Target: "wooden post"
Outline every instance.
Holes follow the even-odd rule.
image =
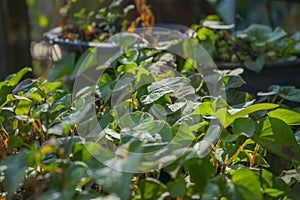
[[[4,7],[6,6],[3,4],[7,2],[5,1],[0,1],[0,70],[0,80],[1,80],[8,74],[8,70],[7,68],[8,64],[7,57],[7,42],[6,37],[7,39],[6,32],[6,26],[5,21],[4,19],[6,15],[6,11]]]
[[[8,74],[14,73],[26,66],[31,66],[30,44],[29,25],[29,20],[27,10],[27,6],[25,0],[1,0],[0,3],[0,59],[0,67],[1,71],[0,76],[0,80],[4,79]]]

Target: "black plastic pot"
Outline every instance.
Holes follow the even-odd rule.
[[[59,45],[63,50],[68,51],[84,52],[86,50],[91,47],[102,47],[100,48],[105,49],[116,48],[111,43],[103,42],[99,43],[93,42],[73,41],[75,40],[66,39],[61,37],[62,33],[62,28],[60,27],[56,27],[45,33],[44,36],[45,40],[50,44],[54,45],[55,44]],[[183,25],[173,24],[166,24],[160,23],[162,24],[157,24],[156,27],[165,28],[167,29],[179,31],[179,32],[188,34],[189,31],[192,31],[189,28]]]
[[[101,42],[103,43],[88,42],[78,41],[67,39],[61,37],[62,33],[62,29],[61,27],[57,27],[55,28],[54,28],[44,34],[44,37],[47,42],[52,45],[56,44],[60,46],[63,50],[68,51],[84,52],[86,50],[91,47],[98,47],[109,48],[113,48],[113,45],[109,43]]]
[[[235,69],[239,67],[243,68],[244,72],[240,76],[245,80],[246,84],[241,87],[241,90],[249,92],[255,94],[260,91],[267,91],[269,86],[274,84],[282,86],[295,86],[300,89],[300,61],[295,62],[286,62],[272,63],[268,63],[263,67],[262,71],[258,73],[251,71],[246,68],[241,64],[219,64],[218,67],[220,70],[227,69]]]

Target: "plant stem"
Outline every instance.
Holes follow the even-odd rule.
[[[244,152],[249,159],[249,161],[252,159],[253,155],[252,154],[247,152],[248,151],[244,151]]]
[[[38,164],[42,167],[41,168],[49,172],[54,173],[61,175],[63,172],[61,168],[53,168],[49,166],[42,163],[40,163]]]
[[[1,106],[0,104],[0,109],[4,107],[9,101],[6,100]]]
[[[213,161],[213,165],[215,169],[215,175],[217,175],[218,169],[218,163],[216,158],[214,154],[215,153],[210,153],[211,156]]]
[[[284,101],[284,99],[282,97],[279,102],[278,103],[278,104],[282,104]]]
[[[132,183],[131,188],[133,190],[138,183],[141,176],[139,173],[136,177],[135,175],[135,179]]]
[[[225,165],[225,167],[229,166],[238,156],[240,153],[245,147],[247,145],[251,142],[251,139],[247,139],[238,149],[233,156],[229,159]]]
[[[277,99],[278,95],[277,93],[272,100],[271,104],[272,103],[275,103]]]
[[[221,141],[222,140],[218,139],[216,144],[213,148],[214,151],[218,148],[221,143]]]
[[[260,149],[260,145],[258,144],[256,144],[255,149],[254,149],[252,158],[250,160],[250,167],[254,167],[253,166],[255,162],[255,160],[258,150]]]

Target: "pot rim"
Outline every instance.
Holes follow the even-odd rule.
[[[47,42],[53,45],[57,44],[63,47],[76,50],[83,50],[92,47],[110,48],[114,48],[118,45],[111,44],[113,43],[103,42],[88,42],[76,40],[66,39],[67,38],[58,37],[61,35],[62,29],[61,27],[55,27],[44,33],[44,37]],[[191,33],[192,35],[192,31],[190,28],[183,25],[168,23],[160,23],[155,25],[155,27],[162,28],[170,29],[172,30],[176,30],[189,36]]]
[[[80,47],[83,48],[96,47],[100,47],[109,48],[117,46],[110,43],[104,42],[99,43],[93,42],[87,42],[75,40],[72,40],[64,38],[59,37],[62,31],[62,28],[60,27],[56,27],[52,29],[45,33],[44,32],[44,36],[45,40],[51,44],[56,44],[60,45],[65,46],[75,47],[80,49]]]
[[[289,67],[299,67],[300,65],[300,60],[298,59],[294,61],[285,61],[273,62],[269,62],[265,63],[264,68],[266,67],[269,68]],[[230,69],[234,69],[239,67],[242,68],[247,69],[243,63],[216,63],[217,67],[222,68]]]

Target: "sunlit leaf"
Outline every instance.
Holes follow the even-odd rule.
[[[11,75],[8,79],[10,85],[12,86],[16,86],[26,73],[31,72],[32,70],[31,68],[27,67],[19,71],[15,74]]]
[[[232,172],[232,179],[231,179],[234,186],[235,193],[233,193],[231,198],[229,197],[231,199],[243,199],[247,200],[258,199],[256,200],[262,199],[262,197],[259,184],[257,184],[259,181],[259,177],[256,176],[255,173],[248,169],[239,169]]]
[[[234,110],[230,110],[229,109],[230,113],[227,113],[224,125],[226,127],[234,122],[235,119],[245,117],[245,116],[258,111],[264,110],[268,110],[273,109],[278,107],[280,106],[276,104],[266,103],[260,103],[262,104],[258,104],[252,105],[248,107],[240,109]]]
[[[135,63],[127,63],[129,64],[120,65],[118,68],[118,72],[126,72],[134,74],[136,73],[137,64]]]
[[[273,110],[268,112],[268,116],[270,117],[279,119],[283,121],[287,124],[292,125],[300,125],[300,113],[291,110],[279,108],[275,110]]]

